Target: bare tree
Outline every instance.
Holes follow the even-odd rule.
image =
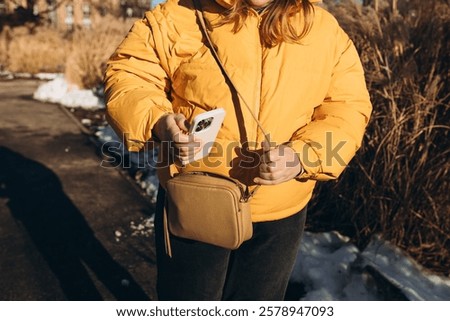
[[[37,24],[41,23],[43,17],[44,17],[49,13],[58,9],[58,8],[69,0],[59,0],[47,1],[48,6],[46,10],[42,11],[35,15],[34,9],[37,2],[36,0],[27,0],[25,5],[22,5],[22,3],[16,0],[11,0],[17,6],[13,13],[9,13],[2,16],[0,16],[0,32],[5,25],[13,26],[17,26],[22,25],[29,23],[38,25]]]
[[[122,14],[124,18],[131,17],[142,17],[146,11],[150,9],[152,4],[152,0],[121,0],[120,3]]]

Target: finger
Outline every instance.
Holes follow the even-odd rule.
[[[190,157],[196,154],[193,151],[193,149],[189,150],[178,150],[177,149],[176,154],[178,158],[185,157]]]
[[[176,114],[174,118],[175,122],[180,130],[185,131],[183,132],[188,132],[189,130],[189,122],[188,122],[183,114]]]
[[[280,171],[281,169],[281,167],[279,163],[273,162],[269,162],[271,163],[262,163],[259,168],[261,174],[262,173],[275,173]]]
[[[193,135],[187,134],[181,131],[179,130],[181,129],[176,128],[172,137],[172,141],[177,144],[194,144],[201,145],[203,144],[202,139],[195,135]]]
[[[199,138],[194,137],[191,135],[179,134],[174,141],[173,144],[174,147],[180,149],[186,149],[193,150],[197,152],[204,146],[203,141]]]
[[[260,164],[259,168],[259,172],[262,173],[269,173],[270,171],[270,167],[268,163],[263,163],[261,164]]]
[[[269,163],[271,161],[270,156],[271,147],[269,143],[267,141],[263,141],[262,140],[261,145],[263,152],[262,157],[262,161],[265,163]]]
[[[172,139],[174,143],[178,144],[180,143],[184,144],[191,143],[195,142],[195,138],[191,135],[186,134],[181,131],[177,127],[177,132],[174,134]]]
[[[175,156],[180,157],[195,158],[193,157],[205,147],[201,144],[201,141],[192,141],[188,143],[184,143],[180,142],[175,144],[173,144],[175,151]]]
[[[189,141],[185,142],[181,141],[173,141],[172,144],[173,147],[178,149],[187,148],[193,148],[195,149],[200,147],[201,145],[202,144],[198,141]]]
[[[195,142],[200,142],[198,143],[203,144],[203,142],[201,138],[194,134],[191,134],[187,136],[191,137],[189,138],[191,139]]]
[[[276,149],[274,149],[269,151],[268,151],[263,154],[261,158],[262,163],[268,163],[266,164],[276,161],[278,157],[277,158],[277,153]]]
[[[176,149],[175,148],[176,155],[181,157],[188,156],[186,157],[193,156],[199,152],[199,147],[193,146],[189,146],[191,147],[184,147]]]
[[[260,170],[259,177],[260,177],[264,179],[271,180],[277,180],[281,178],[286,176],[284,171],[279,169],[272,170],[274,169],[270,168],[270,171],[265,172],[261,172]]]
[[[270,155],[267,153],[263,153],[261,157],[261,162],[262,164],[266,163],[264,164],[270,163]]]
[[[272,167],[280,166],[279,165],[280,161],[284,160],[283,159],[278,153],[278,149],[274,149],[270,151],[263,154],[261,158],[261,162],[267,164],[268,164]]]
[[[284,155],[282,150],[281,150],[279,146],[275,147],[271,147],[270,149],[263,153],[262,158],[262,162],[268,163],[272,162],[276,162],[283,158]],[[262,142],[264,143],[266,147],[263,148],[267,148],[267,146],[269,146],[267,142]]]
[[[178,158],[183,166],[184,165],[185,165],[190,163],[193,158],[191,157],[178,157]]]
[[[259,177],[265,180],[269,180],[273,181],[278,179],[279,178],[278,175],[277,175],[273,173],[268,172],[264,172],[259,174]]]
[[[261,146],[264,152],[267,152],[271,150],[271,146],[265,139],[263,142],[262,140]]]
[[[266,141],[262,141],[261,144],[262,152],[263,150],[261,157],[261,162],[265,163],[266,162],[270,162],[270,158],[269,155],[266,155],[266,152],[270,151],[270,146]]]

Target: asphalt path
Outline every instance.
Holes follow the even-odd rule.
[[[150,236],[133,236],[131,222],[138,222],[152,214],[152,206],[119,169],[100,167],[101,157],[97,147],[83,131],[80,125],[59,106],[33,101],[32,95],[39,83],[35,80],[0,81],[0,300],[155,300],[155,270],[154,239]]]

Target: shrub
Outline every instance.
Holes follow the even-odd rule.
[[[101,84],[106,62],[129,30],[130,24],[120,19],[110,16],[106,16],[93,25],[92,29],[77,29],[71,36],[71,42],[70,53],[68,57],[65,71],[65,75],[68,80],[82,88],[93,88]]]
[[[41,72],[49,72],[64,73],[68,81],[82,88],[90,89],[99,86],[102,82],[104,68],[107,60],[123,38],[131,26],[131,22],[111,16],[105,16],[95,20],[91,29],[78,29],[69,33],[59,31],[47,26],[26,25],[12,28],[6,26],[0,34],[0,68],[16,73],[26,73],[35,74]]]
[[[329,7],[340,23],[354,41],[360,53],[365,69],[374,110],[362,147],[346,172],[336,183],[321,183],[318,188],[311,210],[316,213],[310,220],[313,229],[337,229],[353,237],[361,246],[365,245],[374,234],[380,234],[386,239],[406,250],[421,263],[434,270],[448,275],[450,270],[450,204],[448,196],[449,185],[449,85],[448,81],[450,42],[449,7],[445,0],[437,1],[399,1],[397,13],[385,2],[377,12],[370,7],[363,7],[351,1],[342,1]]]
[[[8,28],[4,28],[2,32],[0,34],[0,70],[6,69],[6,68],[8,61],[8,50],[10,39],[9,35],[10,31],[10,29]]]
[[[12,72],[24,72],[33,74],[41,72],[63,72],[66,58],[66,48],[67,44],[58,32],[48,27],[36,27],[23,26],[10,29],[6,28],[2,33],[2,39],[4,37],[7,56],[3,55],[0,56],[5,62],[6,69]]]

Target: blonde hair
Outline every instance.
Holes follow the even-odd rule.
[[[311,28],[313,22],[314,8],[309,0],[273,0],[268,5],[260,26],[260,32],[262,44],[268,47],[273,47],[283,42],[298,43],[301,39],[307,35]],[[219,22],[219,26],[228,23],[234,23],[233,32],[238,32],[244,24],[245,20],[249,15],[251,7],[246,0],[236,0],[230,10],[224,14],[223,19]],[[303,24],[302,28],[298,30],[293,22],[293,17],[300,11]]]

